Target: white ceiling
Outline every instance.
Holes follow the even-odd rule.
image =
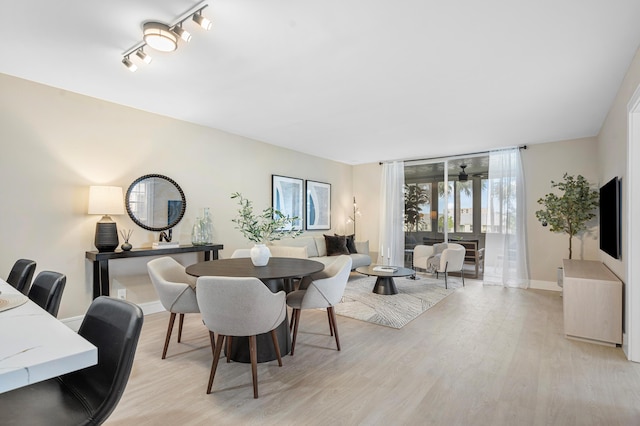
[[[211,0],[205,13],[215,24],[208,33],[189,21],[184,26],[194,37],[171,54],[147,50],[155,59],[132,74],[121,64],[122,54],[142,39],[141,23],[151,20],[172,23],[200,2],[196,0],[0,0],[3,22],[0,28],[0,72],[116,103],[223,130],[306,153],[351,164],[458,154],[493,148],[552,141],[597,135],[640,41],[640,0],[452,0],[323,0]]]

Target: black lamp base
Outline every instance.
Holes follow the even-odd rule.
[[[116,223],[112,221],[104,222],[101,220],[96,224],[95,241],[95,245],[99,252],[113,252],[118,247],[119,243]]]

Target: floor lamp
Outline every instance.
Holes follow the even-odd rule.
[[[121,187],[107,186],[90,186],[89,193],[89,199],[88,214],[100,214],[104,216],[96,223],[95,240],[95,245],[99,252],[112,252],[117,248],[119,243],[116,223],[111,218],[109,215],[124,214],[124,206],[123,191]]]

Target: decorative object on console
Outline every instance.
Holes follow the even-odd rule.
[[[289,226],[299,220],[299,218],[286,216],[281,212],[272,207],[266,208],[258,215],[254,214],[252,202],[244,198],[240,193],[237,192],[232,194],[231,199],[237,199],[240,206],[236,218],[231,221],[236,224],[235,229],[240,230],[244,237],[258,245],[262,245],[266,242],[277,240],[286,237],[290,237],[294,238],[302,233],[302,229],[295,229]],[[252,253],[251,257],[255,266],[264,266],[268,263],[269,249],[265,246],[263,250],[261,247],[256,248],[256,261]],[[268,253],[267,262],[263,264],[258,252],[264,255],[264,249]]]
[[[306,221],[306,230],[327,230],[331,228],[330,218],[331,210],[331,186],[330,184],[306,180],[306,204],[307,208]]]
[[[124,214],[123,201],[123,192],[121,187],[109,186],[90,186],[89,193],[88,214],[102,214],[103,216],[100,221],[96,224],[95,241],[95,245],[99,252],[110,252],[115,250],[119,244],[117,228],[116,224],[109,215]]]
[[[124,241],[125,242],[121,245],[121,249],[124,251],[128,251],[132,249],[132,245],[128,242],[133,232],[133,229],[121,229],[120,232]]]
[[[190,18],[199,26],[206,30],[210,30],[212,26],[211,21],[202,15],[202,11],[207,7],[207,1],[203,1],[193,7],[187,12],[183,14],[171,24],[152,21],[143,22],[143,40],[137,43],[122,54],[123,57],[122,62],[131,72],[137,71],[137,65],[131,61],[131,55],[135,55],[142,61],[148,65],[151,61],[151,57],[144,51],[144,47],[148,46],[156,50],[163,52],[171,52],[176,50],[178,46],[178,38],[188,43],[191,39],[191,34],[183,28],[183,24]]]
[[[152,244],[152,249],[160,249],[177,248],[181,247],[178,241],[172,241],[172,229],[169,229],[168,232],[162,231],[159,236],[159,241]]]
[[[552,188],[558,188],[563,194],[559,196],[554,193],[546,194],[544,198],[540,198],[537,202],[545,207],[535,212],[537,218],[543,226],[550,225],[550,232],[569,234],[569,259],[572,259],[572,238],[580,232],[586,229],[586,224],[597,215],[593,212],[598,206],[599,194],[581,174],[575,177],[565,173],[563,177],[564,181],[560,182],[551,181]]]
[[[213,226],[211,217],[209,212],[209,208],[204,208],[203,216],[196,218],[192,231],[192,245],[205,245],[213,243]]]

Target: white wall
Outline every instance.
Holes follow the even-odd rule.
[[[210,207],[213,216],[215,241],[224,245],[222,256],[228,256],[235,248],[251,246],[230,223],[237,209],[235,200],[230,200],[230,194],[238,190],[260,210],[271,205],[271,175],[275,174],[330,183],[332,187],[332,231],[345,232],[346,219],[352,204],[352,175],[351,166],[302,154],[234,135],[121,106],[0,74],[0,137],[2,148],[0,159],[0,175],[2,199],[0,206],[0,227],[3,243],[0,247],[0,276],[5,279],[16,258],[29,258],[37,261],[37,272],[44,270],[60,271],[68,276],[59,316],[63,318],[84,314],[91,300],[92,264],[85,259],[85,251],[95,250],[93,243],[95,224],[101,217],[87,215],[88,185],[99,184],[122,186],[124,190],[139,176],[151,173],[167,175],[178,183],[186,195],[187,207],[184,219],[174,228],[174,240],[188,244],[194,219],[206,207]],[[115,287],[126,286],[131,301],[144,302],[157,299],[146,274],[146,258],[111,261],[111,273]],[[130,242],[136,247],[148,245],[159,235],[138,227],[125,215],[113,217],[119,228],[135,229]],[[179,259],[186,265],[197,260],[196,254],[183,254]]]

